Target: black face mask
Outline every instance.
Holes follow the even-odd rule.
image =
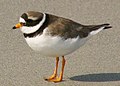
[[[27,19],[25,25],[23,26],[28,26],[28,27],[32,26],[36,26],[38,24],[40,24],[38,23],[42,20],[38,19],[40,20],[35,20]]]

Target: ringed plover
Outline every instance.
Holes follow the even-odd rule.
[[[48,78],[44,80],[54,82],[58,82],[62,81],[63,77],[64,68],[66,60],[65,60],[64,56],[69,54],[80,48],[87,40],[88,39],[93,35],[94,35],[103,30],[111,28],[110,24],[106,23],[105,24],[93,25],[83,25],[79,23],[72,21],[72,20],[45,13],[37,12],[33,11],[29,11],[27,12],[22,14],[19,20],[19,23],[14,26],[13,29],[16,29],[21,28],[21,32],[22,31],[24,36],[27,43],[33,50],[37,51],[41,54],[45,55],[46,56],[52,57],[56,57],[56,66],[53,73],[49,78]],[[57,71],[58,67],[59,57],[62,57],[62,68],[59,76],[57,76]]]

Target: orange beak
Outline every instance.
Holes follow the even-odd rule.
[[[13,28],[13,29],[17,29],[22,27],[24,25],[21,23],[16,24]]]

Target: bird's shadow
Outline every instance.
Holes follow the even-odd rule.
[[[90,82],[105,82],[116,81],[120,81],[120,73],[99,73],[97,74],[92,74],[80,75],[71,77],[70,80],[77,81]]]

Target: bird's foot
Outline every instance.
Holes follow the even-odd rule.
[[[51,77],[47,79],[44,79],[47,81],[57,83],[57,82],[61,82],[62,80],[62,78],[57,76],[53,78]]]
[[[48,78],[45,78],[46,81],[49,81],[56,78],[57,76],[58,75],[54,74],[52,75]]]
[[[60,73],[60,76],[58,78],[57,74],[58,64],[59,58],[57,56],[56,61],[56,65],[53,75],[47,79],[45,79],[46,81],[53,82],[58,83],[56,82],[61,82],[63,77],[64,68],[65,64],[65,60],[63,55],[62,58],[63,56],[62,61],[62,69]]]

